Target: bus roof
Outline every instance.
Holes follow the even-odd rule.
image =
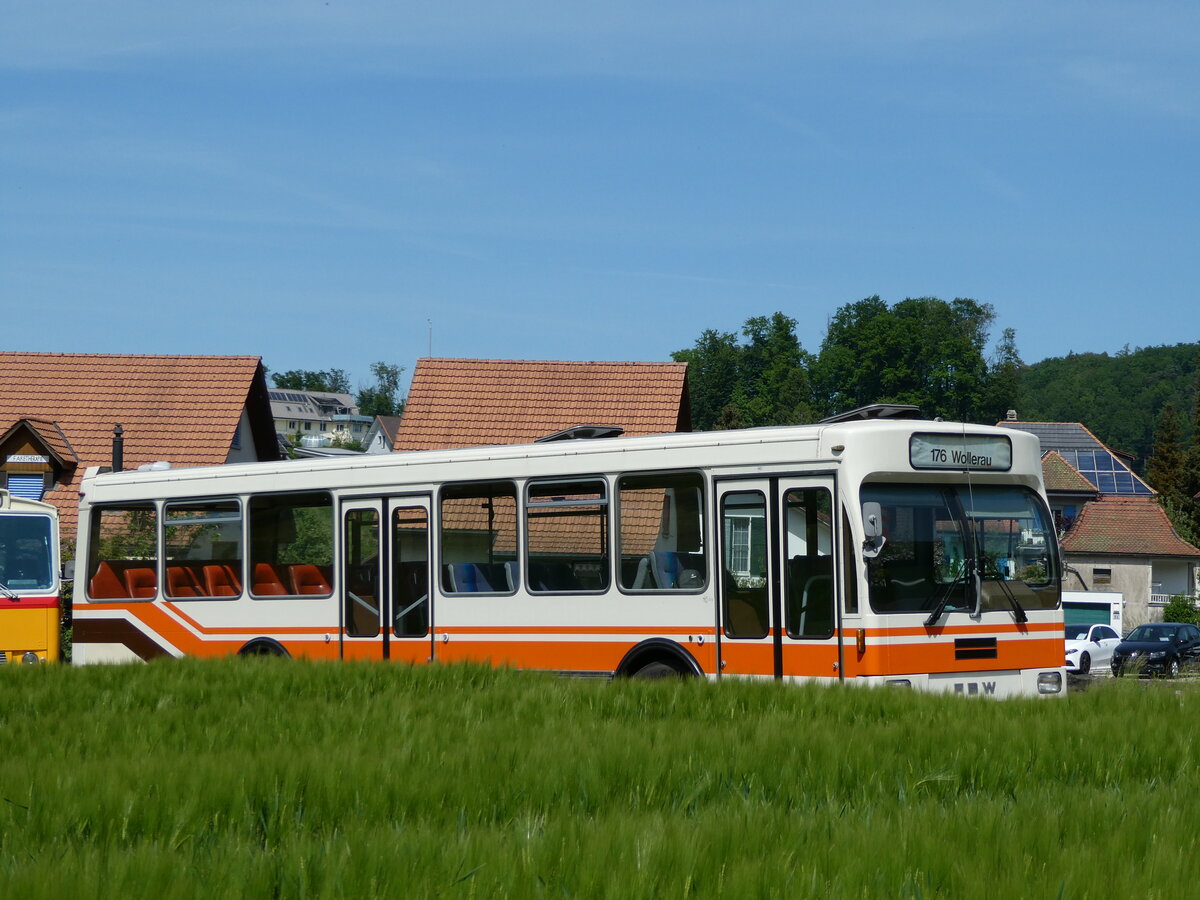
[[[781,458],[780,445],[792,445],[799,451],[787,458],[803,464],[824,459],[835,465],[844,450],[889,437],[905,437],[915,432],[942,434],[1003,435],[1024,448],[1027,459],[1041,459],[1036,437],[1021,431],[993,426],[911,419],[870,419],[808,425],[765,427],[725,431],[685,432],[645,436],[470,447],[445,450],[412,451],[333,458],[309,458],[182,468],[162,467],[113,473],[93,467],[86,472],[85,485],[107,489],[218,479],[325,473],[363,472],[501,462],[595,458],[594,470],[628,468],[636,455],[650,458],[665,450],[695,460],[706,459],[696,451],[731,451],[719,454],[727,461],[736,455],[746,457],[749,463]],[[700,466],[708,462],[691,461],[680,465]]]

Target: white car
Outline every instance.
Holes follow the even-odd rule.
[[[1111,627],[1101,624],[1083,624],[1067,624],[1065,630],[1066,668],[1069,673],[1087,675],[1094,667],[1106,675],[1109,671],[1113,652],[1122,639]]]

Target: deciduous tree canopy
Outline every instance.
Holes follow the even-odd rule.
[[[734,334],[706,330],[693,347],[673,353],[674,360],[689,362],[689,389],[696,429],[804,423],[875,402],[915,404],[927,415],[971,421],[997,422],[1016,399],[1012,393],[1022,367],[1012,331],[1006,332],[991,366],[984,356],[994,312],[989,305],[961,298],[948,303],[935,298],[906,299],[890,307],[877,296],[841,307],[833,316],[818,355],[805,352],[795,334],[796,320],[781,313],[747,319],[740,342]]]

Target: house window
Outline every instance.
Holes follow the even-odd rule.
[[[727,545],[727,567],[732,574],[745,576],[750,574],[750,544],[751,524],[752,520],[750,516],[727,515],[725,519],[725,526]]]
[[[1093,568],[1093,583],[1098,585],[1103,584],[1111,584],[1112,580],[1112,572],[1110,568]]]

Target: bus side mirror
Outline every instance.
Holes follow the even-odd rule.
[[[863,519],[864,533],[863,554],[865,558],[874,558],[878,556],[886,543],[886,539],[883,534],[883,520],[881,504],[877,502],[871,501],[863,503]]]
[[[71,559],[63,563],[62,570],[61,580],[65,582],[71,582],[74,580],[75,566],[75,560]]]

